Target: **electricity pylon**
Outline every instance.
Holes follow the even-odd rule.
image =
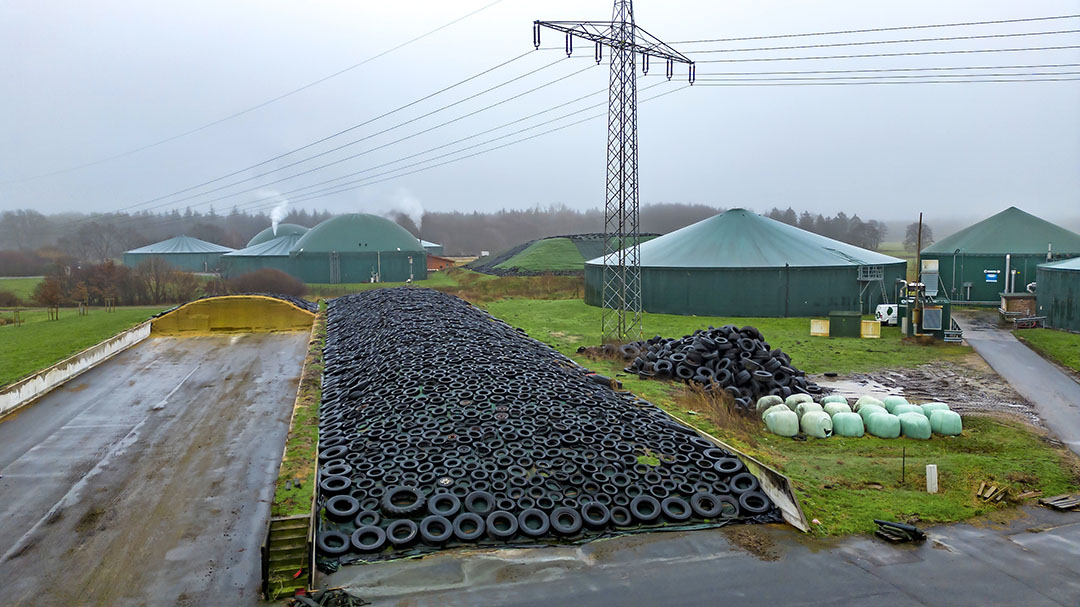
[[[605,240],[602,288],[602,310],[601,329],[604,342],[641,339],[642,290],[641,286],[638,160],[636,55],[641,55],[643,73],[648,74],[650,57],[665,61],[666,77],[672,79],[675,62],[689,65],[689,82],[694,82],[694,63],[634,23],[632,0],[615,0],[612,21],[534,21],[534,45],[539,48],[541,27],[566,33],[566,54],[572,55],[574,37],[594,42],[596,63],[602,62],[604,46],[610,49],[610,75],[605,213]]]

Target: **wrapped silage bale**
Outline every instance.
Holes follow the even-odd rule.
[[[816,411],[807,411],[801,418],[800,423],[803,432],[808,436],[819,438],[827,438],[833,434],[833,424],[829,415],[820,410]]]
[[[766,418],[765,422],[769,431],[780,436],[791,437],[797,435],[799,431],[799,419],[795,412],[788,410],[782,411],[771,412]]]
[[[793,394],[787,397],[784,402],[792,411],[795,411],[798,404],[805,402],[813,402],[813,397],[808,394],[803,394]]]
[[[888,412],[898,416],[907,413],[916,413],[925,416],[921,407],[917,405],[905,404],[896,405],[896,406]]]
[[[854,411],[858,412],[863,405],[873,405],[878,406],[884,409],[886,408],[882,401],[872,396],[865,395],[859,397],[854,406]]]
[[[839,413],[852,413],[851,409],[846,403],[836,402],[831,402],[823,404],[823,410],[832,417]]]
[[[800,420],[809,412],[823,412],[823,408],[818,404],[811,401],[809,402],[801,402],[796,406],[795,411]]]
[[[823,406],[830,403],[841,403],[848,404],[848,399],[841,395],[834,394],[823,397],[820,402]]]
[[[893,395],[891,396],[886,396],[881,402],[888,412],[896,414],[894,410],[897,406],[909,404],[905,397]]]
[[[870,416],[876,413],[887,413],[887,411],[884,407],[875,405],[864,405],[857,410],[857,414],[860,415],[863,420],[864,424],[867,422]]]
[[[836,436],[851,437],[862,437],[865,431],[863,419],[859,414],[848,411],[849,412],[839,412],[832,416],[833,431]]]
[[[908,412],[902,413],[897,416],[901,424],[901,428],[902,434],[906,437],[914,439],[925,440],[931,438],[931,425],[929,420],[920,412]]]
[[[782,402],[769,407],[762,415],[763,421],[767,421],[768,416],[779,411],[792,412]]]
[[[898,417],[883,410],[884,411],[874,413],[868,416],[865,425],[866,432],[874,436],[882,438],[896,438],[900,436],[901,430],[901,423]]]
[[[947,436],[957,436],[961,434],[962,430],[962,421],[959,414],[949,410],[939,409],[932,412],[930,419],[930,423],[932,431],[937,434]]]
[[[930,418],[933,412],[937,410],[951,410],[947,404],[939,402],[932,402],[930,403],[925,403],[919,406],[925,415]]]
[[[783,404],[783,399],[776,395],[765,395],[758,399],[756,406],[756,411],[761,412],[767,410],[771,407],[778,404]]]

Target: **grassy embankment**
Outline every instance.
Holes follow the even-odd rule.
[[[829,535],[869,532],[874,528],[873,518],[933,523],[957,521],[999,510],[1001,506],[984,503],[973,495],[983,480],[1010,486],[1016,494],[1023,490],[1042,490],[1045,496],[1077,489],[1077,474],[1073,458],[1064,450],[1052,447],[1022,424],[979,416],[966,416],[963,436],[953,438],[935,437],[927,442],[905,439],[886,440],[871,437],[797,441],[768,434],[759,421],[731,414],[727,407],[684,388],[681,384],[619,376],[626,388],[658,405],[676,417],[715,436],[778,469],[791,479],[808,519],[817,519],[821,522],[812,526],[814,534]],[[773,347],[780,347],[791,355],[796,366],[810,373],[827,371],[852,372],[907,366],[968,356],[970,348],[940,345],[927,346],[904,343],[896,329],[884,329],[880,340],[810,338],[807,319],[744,318],[732,319],[645,314],[643,321],[646,334],[676,337],[710,325],[751,324],[761,329]],[[593,360],[576,354],[577,347],[599,342],[599,310],[577,301],[531,301],[509,300],[488,303],[485,307],[496,316],[546,342],[593,370],[612,377],[622,372],[623,361]],[[934,495],[925,494],[925,465],[938,464],[941,493]],[[906,453],[906,475],[900,482]]]
[[[320,297],[328,298],[372,289],[408,286],[434,289],[461,297],[475,304],[512,298],[545,300],[579,298],[583,295],[583,278],[579,276],[494,276],[476,272],[463,268],[453,268],[430,274],[427,280],[414,282],[408,285],[404,283],[309,284],[309,299]]]
[[[907,280],[912,281],[916,280],[917,275],[915,266],[916,258],[916,254],[905,250],[902,242],[887,242],[880,245],[877,252],[906,260],[908,262],[907,269]]]
[[[569,238],[550,238],[535,242],[516,256],[496,266],[503,269],[514,269],[522,271],[555,271],[574,270],[583,271],[585,260],[576,245]]]
[[[323,352],[326,336],[326,308],[323,304],[316,318],[312,337],[304,364],[282,462],[279,469],[271,512],[272,516],[291,516],[310,512],[315,480],[316,449],[318,441],[318,411],[321,400],[321,382],[324,365]]]
[[[20,312],[25,323],[20,326],[10,324],[0,326],[0,387],[53,364],[84,349],[111,337],[146,320],[164,308],[160,306],[150,307],[121,307],[107,313],[103,308],[91,308],[86,316],[79,316],[75,309],[61,308],[59,320],[49,321],[46,309],[31,309]]]
[[[1014,331],[1015,336],[1041,355],[1064,367],[1080,373],[1080,335],[1052,329],[1026,329]]]
[[[0,277],[0,291],[7,291],[12,293],[24,303],[29,303],[36,287],[43,279],[42,277]]]

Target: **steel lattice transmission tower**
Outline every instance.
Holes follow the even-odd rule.
[[[641,291],[636,56],[641,55],[643,73],[648,73],[650,57],[664,61],[668,79],[672,78],[675,62],[689,65],[689,81],[694,81],[694,63],[634,23],[632,0],[615,0],[612,21],[534,21],[534,45],[539,48],[541,28],[549,28],[566,34],[566,54],[572,55],[574,37],[594,42],[596,63],[602,62],[604,46],[610,50],[610,66],[605,213],[605,243],[602,288],[602,336],[604,341],[623,341],[641,338],[642,289]]]

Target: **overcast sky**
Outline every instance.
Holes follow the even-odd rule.
[[[130,151],[232,114],[357,63],[488,4],[493,0],[398,0],[393,2],[262,0],[119,1],[0,0],[0,210],[113,211],[148,201],[258,163],[389,111],[531,50],[532,20],[609,19],[612,5],[608,0],[504,0],[455,25],[290,97],[174,141],[77,170],[33,178]],[[640,99],[676,91],[639,107],[642,202],[691,202],[765,210],[774,206],[883,218],[987,216],[1012,204],[1059,222],[1080,215],[1080,81],[836,86],[686,87],[683,65],[669,84],[656,63],[641,84]],[[185,201],[199,189],[136,208],[251,208],[257,199],[361,170],[367,178],[570,113],[606,100],[601,93],[459,144],[444,145],[606,88],[607,65],[596,66],[589,46],[580,42],[571,60],[560,50],[537,50],[475,80],[329,141],[210,186],[217,187],[272,170],[269,175]],[[698,53],[692,51],[1080,29],[1080,19],[687,45],[677,41],[1080,14],[1080,0],[911,0],[887,3],[852,0],[792,1],[638,0],[637,23],[697,61],[710,60],[1080,45],[1078,34],[773,51]],[[378,211],[394,205],[440,210],[484,211],[561,203],[578,208],[599,207],[603,199],[606,125],[603,117],[467,160],[298,204],[337,212]],[[698,63],[699,85],[716,72],[786,71],[1080,64],[1080,48],[1062,50],[820,60]],[[400,143],[379,147],[558,79],[556,83]],[[468,151],[473,153],[606,111],[602,107]],[[404,126],[399,124],[542,67],[539,72]],[[363,156],[277,184],[267,183],[365,150]],[[366,136],[361,142],[289,169],[281,166]],[[1080,71],[1077,67],[982,70],[986,73]],[[545,31],[543,47],[562,47],[562,36]],[[258,191],[207,201],[262,185]]]

